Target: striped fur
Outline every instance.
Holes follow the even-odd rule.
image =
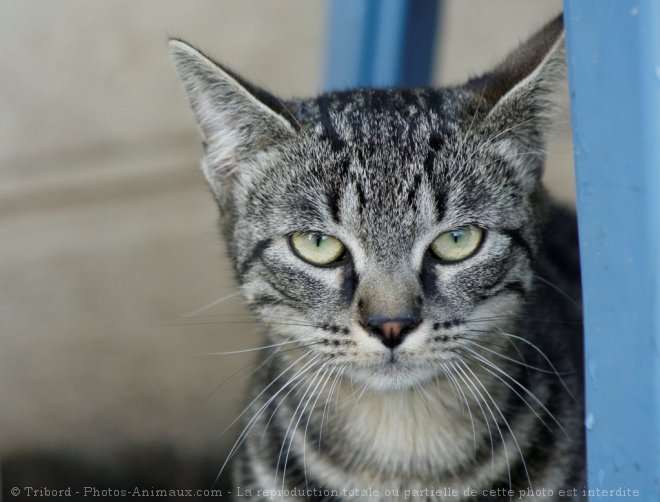
[[[397,499],[416,494],[427,500],[519,500],[523,490],[538,490],[524,500],[559,500],[559,489],[583,488],[583,453],[580,348],[579,269],[574,216],[550,203],[541,183],[547,93],[563,68],[561,19],[543,28],[490,73],[459,87],[440,89],[360,89],[283,103],[242,80],[181,41],[172,42],[174,58],[207,146],[203,169],[222,211],[223,229],[243,295],[264,326],[265,340],[276,347],[264,354],[254,378],[243,429],[232,452],[236,485],[255,499],[302,500]],[[337,267],[316,267],[298,258],[289,247],[288,236],[306,230],[334,236],[346,244],[347,258]],[[361,326],[364,309],[387,313],[414,309],[423,321],[398,347],[388,348]],[[474,224],[485,230],[485,240],[474,257],[450,265],[437,262],[428,248],[441,232]]]

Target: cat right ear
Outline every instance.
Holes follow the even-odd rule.
[[[563,19],[561,14],[548,23],[512,52],[498,65],[483,76],[469,80],[466,85],[478,100],[477,111],[484,101],[486,114],[481,121],[481,134],[490,138],[489,143],[506,142],[505,147],[523,182],[529,186],[536,187],[542,176],[543,165],[542,156],[546,133],[556,107],[553,98],[553,92],[565,75]]]
[[[170,39],[169,46],[172,58],[196,119],[208,155],[203,164],[203,171],[218,201],[226,198],[228,189],[239,189],[248,182],[251,168],[250,164],[256,154],[269,149],[291,136],[295,131],[295,120],[278,99],[249,84],[232,72],[221,66],[190,45],[180,40]]]

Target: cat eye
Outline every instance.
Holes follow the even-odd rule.
[[[484,234],[483,230],[477,227],[467,227],[465,228],[456,229],[440,234],[433,242],[430,248],[433,254],[442,261],[449,263],[461,261],[473,255],[478,249],[483,239]]]
[[[338,261],[345,255],[345,246],[341,241],[334,237],[319,233],[308,232],[293,234],[290,238],[290,244],[295,254],[303,260],[311,264],[319,266],[326,266]]]

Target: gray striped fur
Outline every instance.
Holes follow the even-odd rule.
[[[583,489],[583,453],[579,269],[574,215],[551,203],[541,183],[548,93],[563,71],[563,32],[560,18],[548,24],[493,71],[462,86],[440,89],[359,89],[284,103],[247,83],[183,42],[172,41],[173,55],[207,147],[202,167],[222,212],[222,226],[243,296],[263,325],[266,344],[283,344],[264,354],[254,378],[243,430],[233,451],[235,483],[257,500],[344,500],[366,498],[344,490],[369,490],[370,500],[393,500],[414,495],[406,490],[436,489],[419,495],[424,500],[520,500],[521,489],[547,490],[524,500],[559,500],[559,490]],[[359,324],[364,307],[387,313],[416,308],[423,321],[397,348],[388,349]],[[287,236],[305,230],[336,236],[346,244],[348,256],[341,266],[318,268],[299,259],[291,250]],[[474,224],[486,230],[485,242],[471,259],[444,265],[428,255],[430,243],[443,231]],[[510,487],[515,496],[502,495]]]

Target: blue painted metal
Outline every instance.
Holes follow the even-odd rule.
[[[591,490],[632,489],[640,492],[636,500],[660,501],[660,3],[656,0],[564,0],[577,183],[580,241],[582,256],[586,339],[585,343],[587,406],[586,412],[589,486]],[[624,496],[605,497],[593,492],[590,500],[631,500]]]
[[[358,87],[418,86],[429,84],[431,79],[435,33],[440,11],[440,0],[332,0],[330,4],[330,21],[328,38],[326,88],[336,90]]]

